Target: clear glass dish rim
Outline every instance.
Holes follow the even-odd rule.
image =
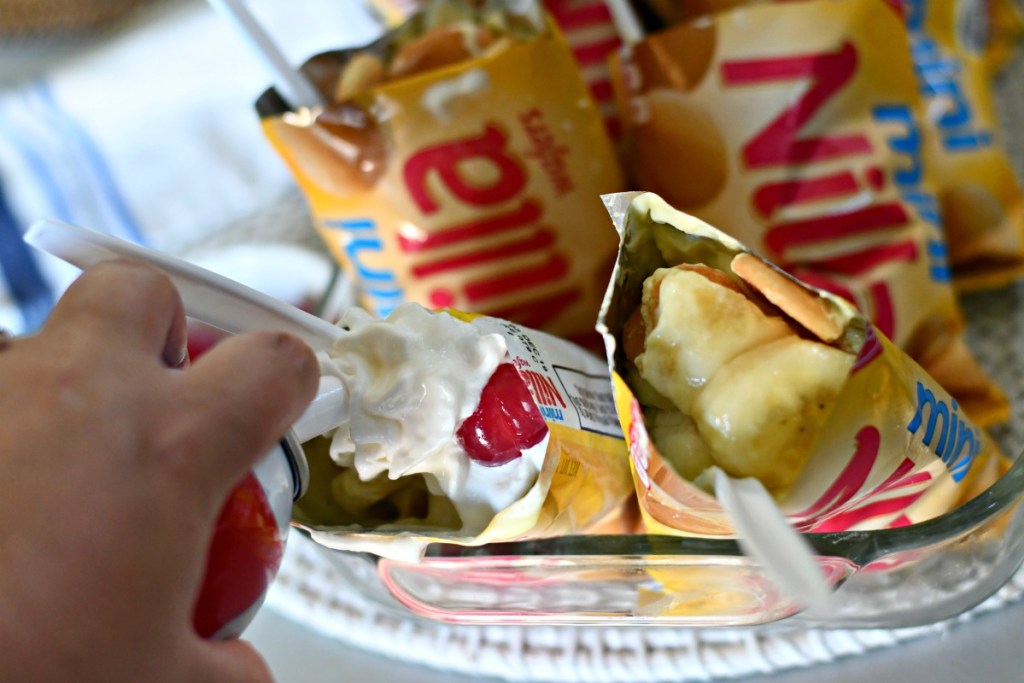
[[[896,552],[920,549],[963,535],[1016,504],[1024,495],[1024,455],[1017,458],[1006,472],[988,488],[966,503],[947,513],[919,523],[890,529],[801,534],[811,545],[819,556],[843,558],[862,566]],[[735,539],[639,534],[635,535],[570,535],[469,546],[435,543],[427,547],[424,558],[428,562],[514,558],[528,559],[580,557],[597,558],[642,557],[646,560],[679,557],[746,556]]]

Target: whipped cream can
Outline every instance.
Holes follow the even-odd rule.
[[[293,502],[303,494],[308,483],[308,469],[302,448],[289,432],[275,448],[265,455],[231,492],[218,517],[208,552],[204,577],[193,615],[193,626],[203,638],[226,639],[238,637],[251,622],[263,602],[267,591],[280,566],[289,529]]]

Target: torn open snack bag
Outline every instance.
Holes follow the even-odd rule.
[[[957,402],[939,384],[845,300],[798,281],[724,233],[672,207],[653,193],[625,193],[604,198],[621,236],[620,255],[599,319],[613,373],[616,409],[629,446],[636,493],[649,532],[726,537],[735,533],[729,518],[713,495],[713,473],[716,466],[734,478],[754,477],[763,483],[796,529],[815,532],[889,528],[919,522],[951,510],[993,482],[1006,463],[993,441],[966,416]]]
[[[585,532],[612,519],[633,496],[628,459],[615,412],[607,366],[602,359],[566,341],[498,319],[452,312],[433,312],[411,303],[399,306],[383,321],[358,308],[348,312],[340,323],[345,333],[322,361],[322,374],[339,379],[347,397],[344,422],[331,434],[304,445],[311,471],[309,492],[297,503],[295,521],[318,542],[333,548],[366,551],[389,557],[415,556],[430,542],[473,544]]]
[[[615,252],[615,237],[601,227],[604,217],[599,194],[622,189],[621,171],[598,110],[561,34],[538,2],[430,2],[407,21],[364,48],[319,54],[302,67],[329,102],[321,107],[292,109],[271,89],[256,103],[266,136],[284,159],[307,197],[320,234],[334,257],[355,279],[362,307],[382,317],[404,302],[483,313],[600,347],[592,327]]]
[[[723,229],[801,280],[853,302],[883,334],[916,360],[958,400],[960,409],[983,427],[1009,417],[1007,398],[977,363],[964,341],[964,320],[953,288],[934,175],[934,137],[921,127],[921,100],[905,22],[900,13],[881,0],[810,0],[797,2],[746,5],[699,18],[647,36],[623,52],[612,71],[624,118],[624,143],[629,173],[635,188],[658,193],[672,205]]]

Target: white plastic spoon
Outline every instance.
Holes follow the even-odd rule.
[[[301,107],[313,107],[325,104],[324,99],[310,80],[299,70],[292,67],[282,52],[241,0],[208,0],[210,5],[220,12],[236,29],[257,55],[261,57],[269,71],[274,76],[275,87],[288,105],[294,109]]]
[[[172,256],[125,241],[107,234],[44,218],[34,223],[24,235],[25,242],[82,269],[89,268],[107,260],[127,259],[143,262],[158,268],[171,279],[181,296],[187,316],[231,333],[264,330],[284,331],[303,339],[314,351],[321,352],[331,347],[342,334],[341,330],[328,322],[237,282]],[[340,382],[330,377],[322,377],[317,396],[293,428],[300,443],[336,428],[345,417],[346,395]]]
[[[785,516],[761,482],[753,478],[738,479],[731,477],[721,469],[715,468],[714,484],[716,497],[730,515],[738,533],[737,542],[746,554],[757,560],[768,577],[784,592],[798,600],[808,612],[818,616],[826,616],[835,610],[832,590],[817,561],[812,546],[789,523]]]

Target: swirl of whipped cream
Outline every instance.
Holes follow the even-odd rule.
[[[390,479],[422,473],[431,493],[445,495],[452,501],[466,526],[478,527],[500,510],[519,499],[535,483],[543,461],[547,439],[508,464],[493,468],[470,460],[455,435],[460,425],[478,406],[483,389],[508,352],[503,336],[484,332],[445,313],[433,313],[416,304],[402,304],[383,321],[360,309],[350,309],[338,325],[346,331],[328,353],[328,359],[322,362],[322,373],[338,377],[347,393],[347,419],[333,434],[330,457],[341,466],[355,468],[360,479],[367,482],[385,471]]]

